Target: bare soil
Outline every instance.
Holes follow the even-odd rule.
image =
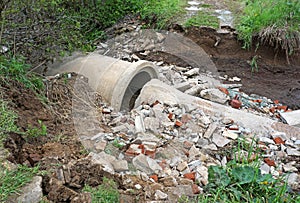
[[[237,36],[232,32],[227,34],[223,34],[217,33],[215,29],[204,27],[203,28],[193,27],[185,31],[179,26],[175,26],[175,31],[184,33],[184,35],[192,40],[205,50],[217,67],[220,76],[228,75],[230,77],[236,76],[242,79],[242,91],[248,94],[255,94],[268,97],[273,100],[278,100],[285,105],[294,110],[300,108],[300,52],[296,53],[290,57],[290,66],[287,62],[285,53],[275,50],[271,47],[260,46],[256,52],[254,47],[250,50],[246,50],[242,48],[242,43],[237,40]],[[148,54],[147,56],[139,55],[142,59],[153,61],[164,61],[169,64],[174,64],[182,66],[192,65],[181,60],[177,57],[163,52],[156,52]],[[252,68],[250,64],[253,57],[257,56],[257,62],[258,70]],[[220,43],[216,46],[214,46],[217,38],[221,39]]]

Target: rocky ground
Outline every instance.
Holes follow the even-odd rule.
[[[80,191],[85,184],[96,186],[102,183],[103,177],[109,177],[117,182],[122,202],[144,202],[156,200],[161,201],[176,202],[181,195],[192,197],[202,192],[203,188],[208,182],[208,167],[212,165],[224,165],[237,157],[237,153],[245,158],[260,157],[262,174],[271,174],[275,177],[284,174],[289,174],[288,179],[289,186],[295,191],[299,191],[299,148],[300,132],[299,128],[277,123],[276,130],[252,129],[246,124],[225,116],[220,112],[210,114],[190,104],[171,103],[161,100],[138,103],[136,107],[129,112],[115,112],[88,85],[88,81],[83,77],[71,73],[45,79],[47,90],[46,95],[50,102],[46,106],[30,91],[18,84],[6,86],[5,83],[1,85],[7,99],[13,99],[13,107],[19,115],[18,125],[26,130],[28,123],[34,126],[38,125],[37,121],[40,120],[47,125],[48,135],[44,137],[33,138],[25,141],[20,135],[11,134],[4,146],[11,151],[7,161],[34,166],[40,163],[41,169],[51,172],[40,179],[37,178],[34,187],[42,187],[41,193],[51,202],[90,202],[90,195]],[[126,34],[105,43],[100,44],[97,52],[120,57],[126,60],[132,61],[153,56],[158,57],[155,63],[160,74],[159,79],[169,85],[186,94],[206,99],[233,108],[238,108],[242,112],[258,115],[275,121],[282,122],[286,112],[291,111],[287,106],[262,96],[245,94],[241,90],[243,79],[236,77],[213,75],[214,68],[202,70],[192,64],[170,54],[150,54],[159,52],[166,48],[164,42],[169,36],[165,33],[157,33],[151,31],[147,37],[152,34],[161,46],[152,46],[151,42],[145,43],[150,49],[141,46],[130,53],[122,46],[134,47],[135,43],[115,45],[124,40]],[[249,155],[246,149],[237,150],[238,143],[245,142],[251,143],[255,139],[254,145],[258,150]],[[223,84],[219,81],[231,82],[231,84]],[[234,100],[237,94],[239,98],[238,102]],[[207,56],[204,51],[200,58]],[[16,201],[13,196],[11,202]]]
[[[261,161],[260,170],[265,174],[272,174],[275,178],[286,173],[289,187],[295,192],[299,193],[300,165],[300,129],[286,124],[286,114],[299,108],[299,67],[299,58],[295,57],[290,67],[286,65],[285,56],[280,54],[274,59],[273,50],[263,47],[256,52],[243,50],[232,30],[223,30],[218,32],[210,28],[193,28],[185,30],[177,24],[167,32],[141,31],[139,22],[128,19],[107,31],[112,37],[105,42],[99,43],[95,52],[129,61],[149,60],[155,63],[160,74],[160,80],[183,93],[215,102],[227,108],[238,109],[246,115],[256,115],[278,123],[273,128],[261,129],[249,128],[249,123],[239,122],[236,118],[227,117],[221,112],[208,113],[191,104],[171,103],[166,100],[145,101],[136,103],[136,107],[129,112],[116,112],[95,92],[89,87],[86,78],[72,73],[45,78],[47,90],[45,95],[50,101],[46,104],[41,102],[33,92],[16,83],[10,84],[0,84],[4,99],[12,101],[12,107],[19,115],[18,124],[24,131],[29,125],[38,126],[38,119],[47,126],[47,135],[26,140],[17,134],[11,133],[5,144],[10,153],[4,165],[10,162],[35,166],[39,164],[42,169],[49,172],[41,178],[37,177],[32,187],[37,188],[38,195],[43,195],[48,202],[91,202],[90,194],[81,191],[85,184],[96,186],[103,182],[103,177],[111,178],[116,181],[121,195],[121,202],[144,202],[157,201],[176,202],[181,195],[193,197],[201,193],[208,182],[208,167],[214,165],[223,165],[240,156],[249,159],[258,156]],[[249,155],[249,148],[236,149],[242,143],[252,143],[257,150]],[[258,72],[251,72],[250,60],[258,55]],[[23,198],[15,196],[8,201],[15,202]]]

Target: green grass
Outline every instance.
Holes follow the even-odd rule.
[[[185,24],[186,27],[197,26],[209,26],[217,29],[219,26],[219,21],[217,17],[212,15],[212,14],[207,11],[198,11],[197,15],[193,16],[186,21]]]
[[[239,34],[239,39],[244,42],[244,48],[251,48],[254,38],[258,38],[260,43],[269,45],[274,47],[277,49],[286,50],[287,54],[292,54],[294,50],[300,48],[300,41],[299,36],[300,28],[300,2],[297,0],[271,0],[267,1],[263,0],[253,0],[251,1],[247,1],[247,3],[242,14],[238,17],[237,22],[237,30]]]
[[[13,170],[9,170],[0,165],[0,202],[5,202],[10,195],[14,194],[19,192],[19,189],[27,183],[30,182],[34,175],[38,174],[39,170],[39,167],[29,168],[26,166],[18,165],[17,169]]]
[[[103,183],[97,187],[95,188],[93,188],[87,185],[84,187],[83,191],[91,193],[92,197],[92,203],[114,203],[119,202],[119,193],[117,189],[117,184],[112,180],[105,177],[103,179]]]
[[[19,58],[11,57],[0,56],[0,77],[3,81],[10,82],[9,80],[12,80],[17,81],[24,84],[26,86],[25,87],[33,89],[36,92],[40,91],[44,89],[44,85],[42,79],[34,74],[34,73],[30,72],[30,65],[26,64],[24,58],[20,57]]]
[[[2,99],[0,99],[0,142],[2,142],[6,137],[6,133],[11,132],[16,132],[19,130],[15,123],[16,120],[18,116],[17,115],[17,114],[8,107],[8,103]]]

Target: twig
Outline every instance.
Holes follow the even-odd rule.
[[[46,60],[44,60],[44,61],[32,69],[27,72],[26,75],[27,75],[41,66],[46,63]]]

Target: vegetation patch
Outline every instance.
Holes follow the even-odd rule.
[[[17,168],[13,170],[5,168],[4,166],[0,165],[0,202],[5,202],[9,196],[15,193],[18,193],[20,188],[26,184],[26,183],[30,182],[34,175],[38,174],[39,172],[39,167],[29,168],[26,166],[18,165],[18,167]]]
[[[197,26],[209,26],[214,28],[218,28],[219,26],[219,22],[218,18],[207,11],[198,11],[197,15],[193,16],[186,21],[185,24],[186,27]]]
[[[260,0],[254,0],[252,1],[247,1],[247,3],[242,14],[238,19],[237,29],[239,34],[239,39],[243,40],[244,44],[244,48],[250,48],[255,39],[258,39],[258,43],[268,45],[273,47],[278,50],[282,50],[286,51],[286,55],[292,55],[295,51],[300,50],[300,2],[297,0],[272,0],[268,1]]]
[[[105,177],[103,179],[103,183],[97,187],[95,188],[93,188],[87,185],[84,187],[83,191],[91,193],[92,197],[92,203],[108,203],[119,202],[119,193],[117,189],[117,184],[112,180]]]

